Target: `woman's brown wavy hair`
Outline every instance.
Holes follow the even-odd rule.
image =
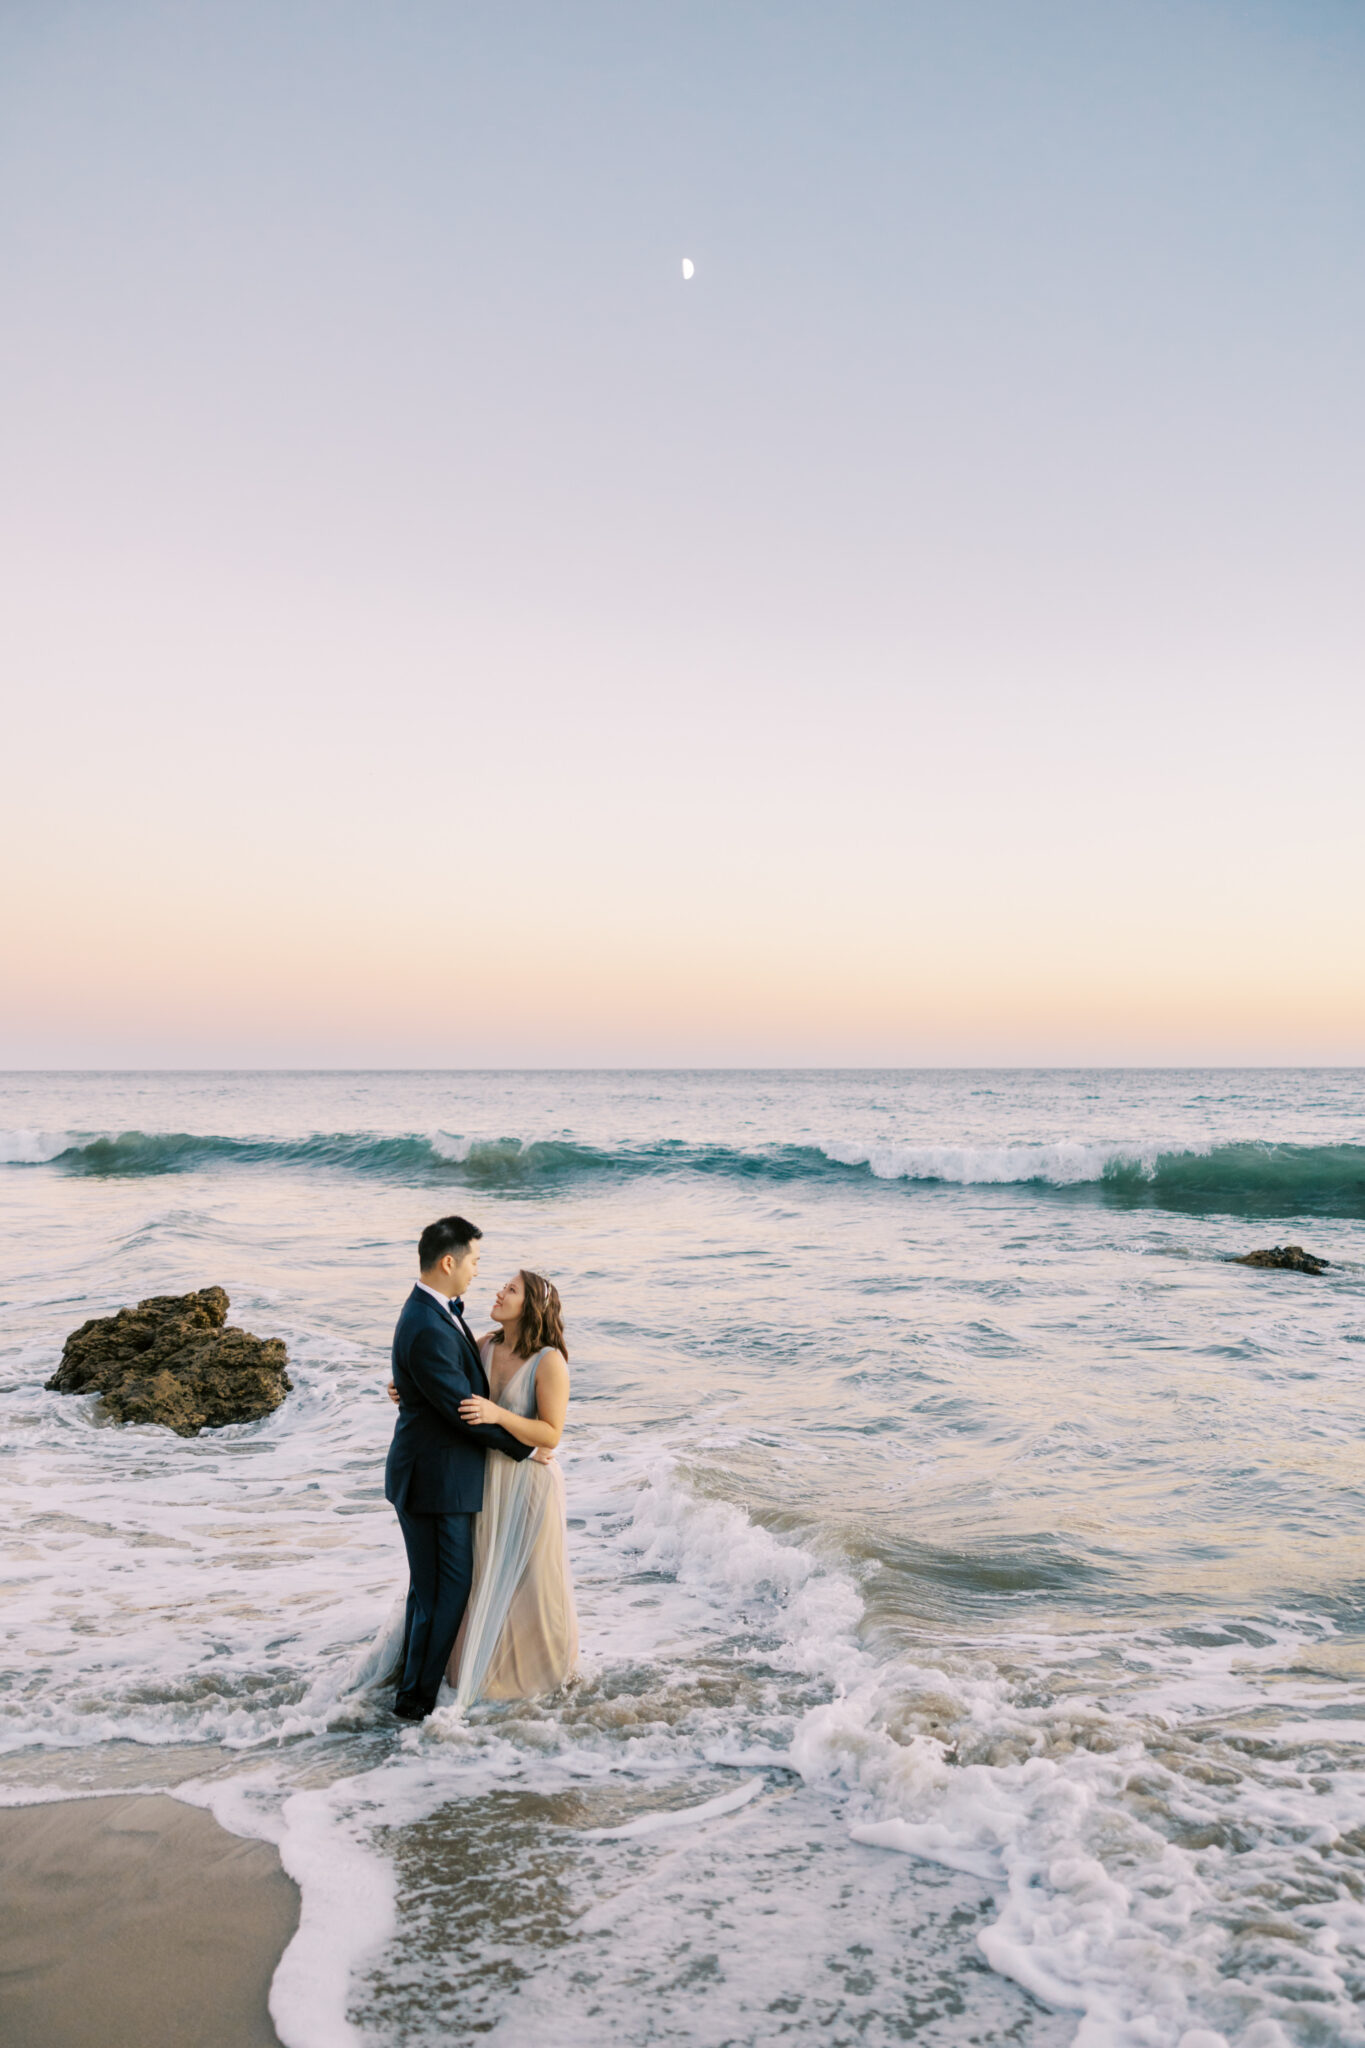
[[[525,1269],[518,1269],[524,1290],[524,1302],[519,1324],[516,1356],[527,1360],[542,1348],[556,1348],[567,1360],[568,1354],[563,1328],[560,1297],[554,1285],[542,1276]],[[503,1343],[505,1332],[500,1328],[494,1342]]]

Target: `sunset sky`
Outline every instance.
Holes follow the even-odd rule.
[[[1365,1062],[1365,11],[1353,0],[922,0],[653,4],[48,3],[0,10],[0,667],[5,689],[0,1065],[673,1065]]]

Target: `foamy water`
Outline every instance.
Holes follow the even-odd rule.
[[[0,1733],[3,1797],[166,1787],[279,1844],[305,1908],[272,1994],[286,2048],[354,2042],[1022,2042],[1256,2048],[1364,2040],[1365,1954],[1365,1076],[1335,1075],[325,1076],[9,1077],[1,1101],[7,1627]],[[583,1635],[583,1673],[561,1698],[398,1728],[374,1682],[402,1578],[402,1545],[381,1494],[387,1346],[420,1223],[457,1206],[487,1231],[478,1303],[522,1260],[553,1272],[568,1304],[575,1394],[564,1454]],[[234,1322],[288,1341],[296,1392],[268,1421],[189,1440],[102,1424],[95,1403],[41,1392],[70,1328],[127,1300],[214,1281],[228,1287]],[[1322,1280],[1229,1266],[1228,1254],[1293,1238],[1334,1262]]]

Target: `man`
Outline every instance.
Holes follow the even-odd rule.
[[[476,1343],[464,1320],[462,1298],[478,1273],[480,1229],[459,1216],[448,1216],[429,1225],[419,1237],[419,1278],[402,1310],[393,1340],[393,1388],[399,1411],[386,1466],[385,1496],[396,1509],[407,1553],[410,1575],[402,1664],[394,1710],[399,1719],[421,1721],[433,1711],[469,1595],[473,1562],[473,1517],[482,1507],[486,1450],[491,1447],[520,1460],[532,1450],[496,1424],[468,1424],[459,1417],[460,1402],[473,1394],[488,1397],[489,1389]]]

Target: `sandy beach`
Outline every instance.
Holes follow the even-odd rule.
[[[266,2000],[274,1969],[298,1922],[298,1896],[270,1845],[230,1835],[205,1812],[159,1794],[52,1802],[0,1811],[0,1858],[5,1903],[0,1923],[0,2032],[8,2048],[277,2048]]]

